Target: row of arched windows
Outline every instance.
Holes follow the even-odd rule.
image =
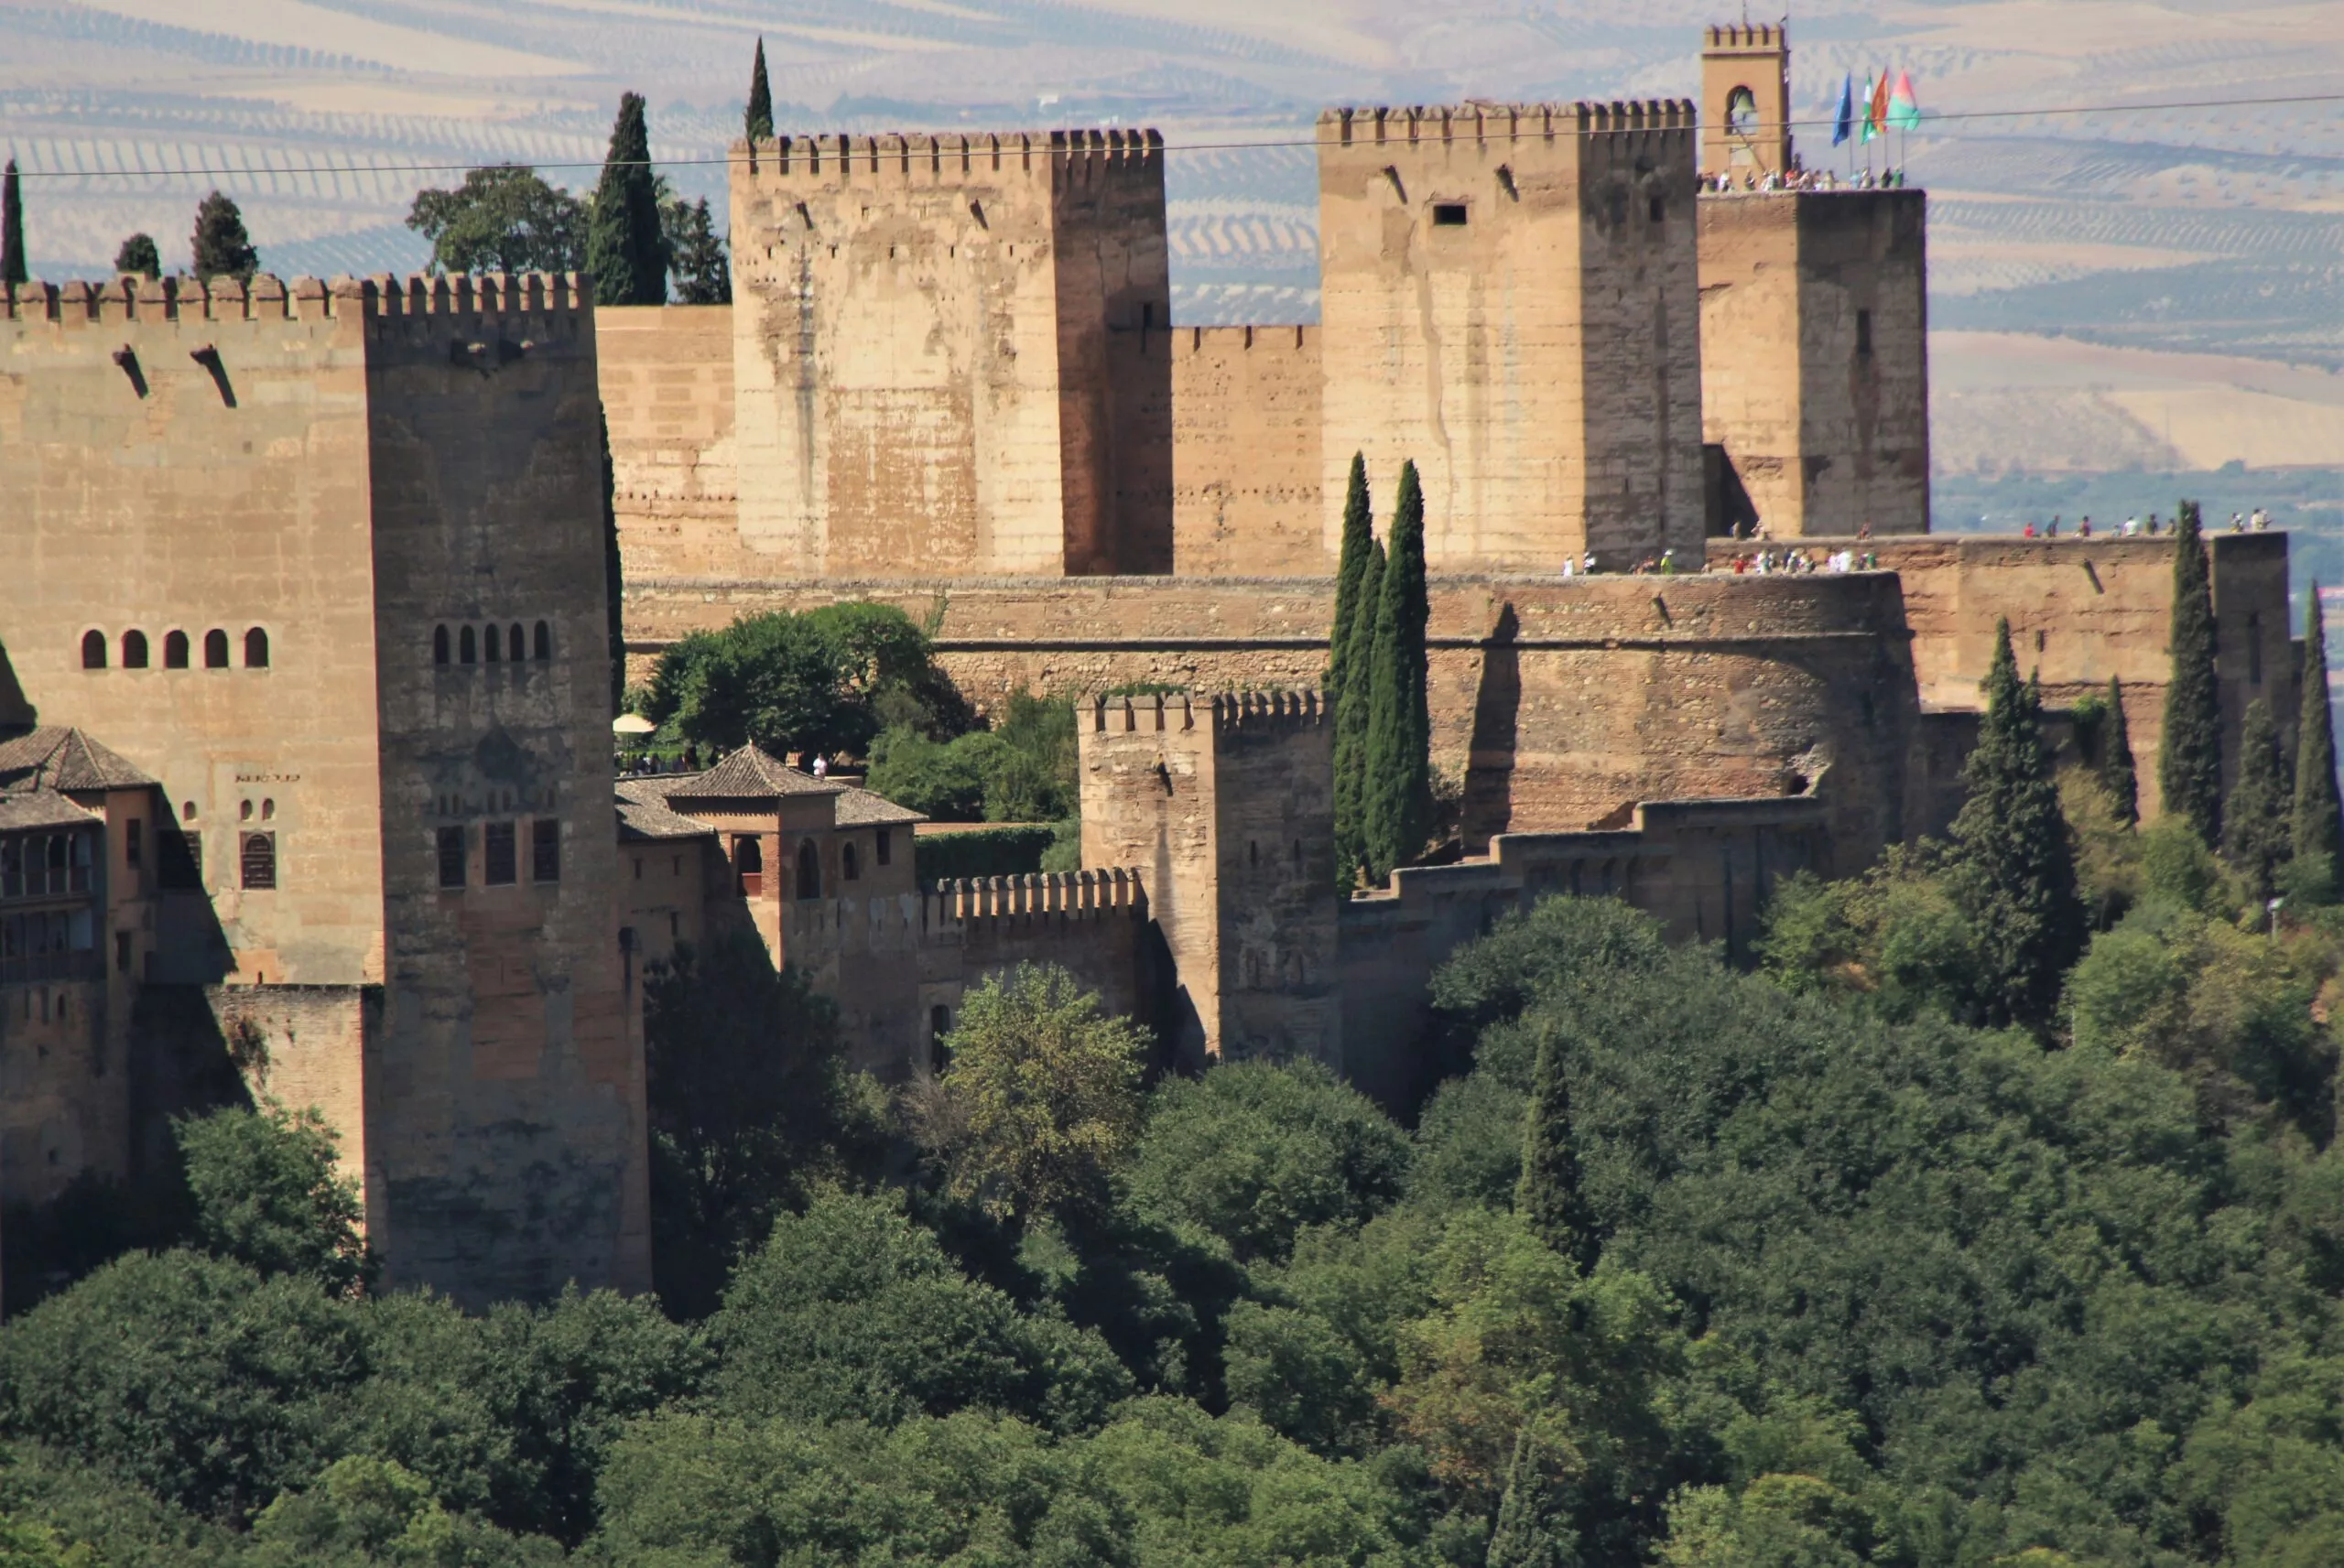
[[[446,625],[436,626],[433,633],[433,663],[438,665],[512,663],[520,663],[531,657],[542,662],[552,658],[552,633],[548,621],[536,621],[532,637],[526,638],[522,623],[514,622],[506,631],[493,622],[478,629],[465,624],[453,632]]]
[[[136,629],[121,633],[119,654],[121,668],[144,669],[151,666],[152,651],[147,633]],[[175,629],[163,634],[160,665],[167,669],[191,668],[192,643],[189,633]],[[202,634],[202,662],[206,669],[230,668],[232,645],[229,633],[214,627]],[[110,643],[105,633],[94,629],[85,632],[81,645],[82,668],[99,671],[109,667]],[[243,664],[245,668],[267,668],[270,663],[269,637],[265,630],[254,626],[243,635]]]

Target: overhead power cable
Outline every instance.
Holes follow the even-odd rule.
[[[306,175],[443,174],[492,166],[472,161],[406,163],[356,162],[260,167],[238,166],[108,169],[19,168],[22,178],[155,180],[168,178],[246,179]],[[2058,105],[2024,109],[1925,112],[1920,131],[1956,124],[2069,115],[2150,114],[2188,110],[2344,103],[2344,92],[2193,100],[2167,103]],[[1167,154],[1314,147],[1320,144],[1316,136],[1232,141],[1165,142],[1160,149]],[[716,157],[654,158],[647,166],[661,168],[726,166],[751,158],[729,154]],[[1773,129],[1832,128],[1837,116],[1753,124],[1746,134]],[[532,162],[525,166],[539,170],[597,170],[612,166],[601,159]]]

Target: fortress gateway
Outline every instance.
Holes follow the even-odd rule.
[[[170,1111],[248,1087],[332,1118],[394,1283],[429,1282],[472,1301],[649,1279],[639,977],[677,942],[737,925],[838,999],[859,1062],[894,1076],[923,1069],[969,984],[1018,958],[1052,958],[1159,1028],[1172,1054],[1310,1053],[1394,1101],[1419,1087],[1415,1033],[1430,968],[1500,910],[1547,891],[1613,892],[1738,954],[1774,880],[1799,867],[1847,873],[1950,816],[1998,615],[2057,708],[2120,676],[2136,751],[2153,771],[2166,671],[2168,541],[1929,536],[1924,200],[1918,190],[1787,189],[1787,41],[1765,27],[1709,30],[1699,107],[1687,102],[1331,110],[1318,121],[1323,312],[1318,325],[1195,329],[1170,320],[1161,140],[1150,132],[776,138],[732,149],[733,307],[594,311],[570,280],[483,278],[19,286],[0,325],[0,532],[16,557],[0,599],[0,1197],[21,1204],[152,1165]],[[612,433],[626,656],[636,675],[673,638],[754,611],[873,598],[934,625],[945,665],[981,705],[1024,687],[1079,695],[1085,871],[923,891],[913,881],[909,812],[745,751],[703,775],[613,782],[599,410]],[[1427,485],[1436,764],[1462,784],[1463,862],[1400,871],[1387,893],[1336,899],[1322,674],[1344,474],[1362,452],[1384,513],[1405,460]],[[2225,723],[2260,694],[2293,718],[2284,535],[2211,539]],[[1879,571],[1764,577],[1716,570],[1754,521],[1778,544],[1870,535]],[[1187,695],[1125,701],[1093,695],[1143,681]],[[1682,576],[1623,575],[1668,550]]]

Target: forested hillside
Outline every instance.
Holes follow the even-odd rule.
[[[1443,1081],[1405,1127],[1312,1064],[1230,1063],[1182,1076],[1059,970],[1020,968],[966,997],[943,1071],[893,1095],[842,1068],[830,1007],[744,935],[646,981],[657,1302],[595,1293],[469,1316],[434,1297],[380,1292],[329,1130],[311,1114],[233,1108],[179,1125],[179,1170],[151,1192],[81,1188],[65,1207],[9,1219],[13,1292],[48,1295],[0,1328],[0,1564],[907,1564],[1350,1565],[1353,1568],[2326,1568],[2344,1557],[2344,1158],[2334,1146],[2344,829],[2324,689],[2310,691],[2292,748],[2253,702],[2225,789],[2210,623],[2193,510],[2176,545],[2176,662],[2157,781],[2136,778],[2121,702],[2077,709],[2060,772],[2003,629],[1963,810],[1948,832],[1848,881],[1781,885],[1753,973],[1612,902],[1555,898],[1509,916],[1437,974],[1427,1052]]]

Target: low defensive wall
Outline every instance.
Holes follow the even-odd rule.
[[[1915,708],[1909,635],[1897,579],[1891,573],[1763,578],[1718,572],[1672,578],[1435,576],[1431,585],[1430,672],[1435,763],[1463,788],[1466,844],[1477,849],[1497,832],[1573,830],[1623,822],[1641,800],[1799,795],[1827,779],[1837,853],[1850,869],[1907,834],[1902,780]],[[677,637],[758,611],[858,600],[894,603],[934,632],[943,664],[976,703],[995,704],[1019,689],[1092,693],[1142,682],[1199,691],[1315,686],[1324,674],[1334,583],[1321,579],[732,581],[692,579],[632,584],[626,604],[633,678]]]
[[[1824,801],[1806,797],[1776,800],[1679,800],[1640,804],[1618,830],[1578,833],[1508,833],[1493,838],[1487,856],[1452,865],[1397,870],[1388,891],[1352,899],[1339,908],[1345,1076],[1363,1092],[1397,1109],[1414,1108],[1446,1067],[1427,1049],[1429,977],[1456,949],[1483,935],[1499,916],[1553,894],[1615,896],[1661,921],[1672,941],[1717,941],[1736,960],[1748,956],[1764,903],[1782,878],[1825,865],[1829,814]]]
[[[2175,547],[2173,537],[2100,534],[2089,539],[1963,535],[1800,541],[1812,551],[1859,549],[1876,553],[1881,569],[1900,578],[1920,702],[1931,711],[1976,710],[1991,657],[1997,619],[2009,619],[2020,667],[2040,676],[2046,705],[2058,709],[2106,690],[2111,676],[2120,681],[2145,816],[2159,810],[2154,784],[2167,683]],[[2288,605],[2288,540],[2284,533],[2207,534],[2218,638],[2217,673],[2224,721],[2226,773],[2234,774],[2244,709],[2257,697],[2268,699],[2282,734],[2293,741],[2299,688]],[[1709,557],[1716,568],[1753,546],[1713,540]]]

